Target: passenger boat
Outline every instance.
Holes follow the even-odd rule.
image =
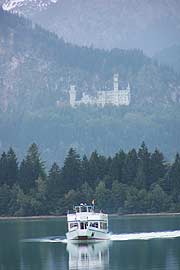
[[[81,241],[86,240],[84,241],[95,240],[108,240],[110,237],[108,230],[108,215],[104,213],[100,212],[95,212],[94,205],[89,205],[81,203],[79,206],[75,206],[73,210],[75,212],[71,213],[68,212],[67,217],[68,227],[68,231],[66,234],[67,240],[76,240]]]

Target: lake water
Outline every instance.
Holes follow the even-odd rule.
[[[113,270],[153,270],[180,270],[180,216],[165,216],[157,217],[153,216],[139,217],[115,217],[109,217],[109,225],[113,240],[86,245],[80,245],[68,243],[64,240],[66,229],[66,218],[52,219],[25,220],[0,220],[0,270],[55,270],[78,269],[87,270],[85,269],[98,270],[106,269]]]

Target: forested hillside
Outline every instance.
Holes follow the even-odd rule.
[[[180,123],[180,111],[179,107],[180,95],[180,76],[170,68],[159,65],[150,58],[146,57],[141,50],[123,50],[115,49],[108,51],[84,47],[79,47],[66,43],[55,35],[34,24],[30,21],[18,16],[6,12],[1,9],[0,14],[0,146],[1,152],[13,146],[21,159],[28,145],[33,141],[37,142],[42,150],[43,157],[49,165],[52,160],[63,161],[64,157],[71,146],[75,146],[79,152],[89,154],[96,149],[103,154],[114,154],[116,150],[122,148],[126,150],[137,146],[145,139],[151,150],[158,145],[170,160],[179,149]],[[114,72],[119,73],[120,79],[120,85],[130,83],[132,98],[131,105],[127,107],[107,107],[103,109],[94,107],[81,107],[77,109],[70,108],[68,103],[69,99],[68,93],[69,85],[76,84],[79,97],[83,91],[92,95],[101,89],[108,90],[112,88],[112,77]],[[57,100],[59,100],[60,107],[57,107]]]
[[[142,51],[138,50],[123,50],[115,49],[111,51],[107,51],[75,46],[66,43],[55,35],[43,29],[29,21],[21,17],[6,12],[0,9],[0,50],[1,60],[0,65],[1,91],[0,95],[1,101],[1,109],[4,111],[17,109],[22,111],[46,107],[49,106],[54,107],[58,99],[64,101],[68,100],[67,92],[69,88],[70,83],[75,83],[80,94],[83,91],[93,93],[101,89],[109,90],[112,86],[112,75],[114,72],[119,73],[121,82],[130,82],[133,97],[132,103],[142,104],[173,103],[179,101],[179,92],[180,79],[176,73],[166,67],[160,66],[144,55]]]
[[[173,68],[177,73],[180,73],[180,45],[175,45],[170,47],[169,47],[165,49],[161,50],[154,55],[154,59],[158,60],[159,63],[166,65]]]
[[[97,153],[97,151],[92,152],[89,158],[85,155],[82,158],[72,147],[69,151],[61,168],[57,163],[53,163],[48,173],[46,167],[40,156],[37,145],[34,142],[29,148],[26,155],[20,164],[19,164],[15,153],[11,147],[8,151],[2,153],[0,160],[0,216],[7,216],[46,215],[52,214],[54,215],[64,214],[76,204],[83,202],[90,203],[95,198],[96,206],[99,209],[114,213],[135,213],[180,212],[180,157],[177,153],[172,164],[166,162],[162,153],[157,149],[150,153],[144,141],[138,151],[132,149],[127,153],[120,149],[115,155],[106,157]]]

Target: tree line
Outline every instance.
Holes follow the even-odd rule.
[[[85,156],[81,157],[73,147],[69,151],[61,168],[55,161],[48,172],[38,150],[38,146],[34,143],[30,146],[23,160],[19,163],[16,155],[12,147],[8,151],[2,153],[0,160],[0,216],[7,216],[53,215],[65,214],[67,210],[72,208],[73,205],[83,202],[90,203],[94,198],[97,208],[112,213],[136,213],[175,212],[180,211],[180,157],[177,152],[173,163],[166,162],[162,153],[157,149],[151,153],[143,142],[138,150],[132,149],[125,153],[122,149],[113,156],[108,157],[101,155],[95,151],[91,153],[90,157]]]

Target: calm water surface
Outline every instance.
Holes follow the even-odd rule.
[[[175,231],[179,230],[179,232],[174,232],[173,235],[180,234],[180,217],[153,217],[110,217],[109,221],[110,231],[114,234],[125,234],[140,233],[134,240],[130,240],[127,235],[120,242],[121,237],[117,238],[118,241],[111,241],[98,243],[87,245],[76,245],[69,243],[68,244],[61,241],[57,242],[48,241],[54,236],[59,236],[64,237],[66,230],[66,218],[52,219],[30,220],[0,220],[0,270],[51,270],[82,269],[100,270],[104,269],[117,270],[142,270],[160,270],[164,269],[171,270],[180,270],[180,237],[172,238],[159,238],[167,231]],[[143,236],[142,232],[161,232],[161,234],[156,233],[154,239],[148,240],[143,240]]]

